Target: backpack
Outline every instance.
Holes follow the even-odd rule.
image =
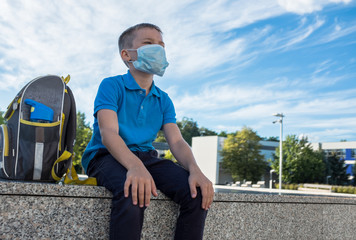
[[[4,116],[6,123],[0,126],[0,177],[5,179],[18,180],[52,182],[59,181],[66,172],[66,183],[70,183],[73,177],[78,178],[76,173],[72,164],[72,157],[74,144],[76,133],[76,106],[73,94],[71,90],[67,85],[70,79],[69,75],[65,78],[53,75],[46,75],[48,76],[38,77],[26,84],[9,105]]]

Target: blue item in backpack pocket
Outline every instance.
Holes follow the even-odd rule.
[[[31,99],[25,99],[25,103],[31,106],[31,108],[30,121],[34,122],[51,123],[53,120],[54,111],[49,107],[41,103],[35,101]]]

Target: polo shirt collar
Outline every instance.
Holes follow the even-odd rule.
[[[154,83],[154,80],[152,83],[150,94],[151,93],[156,96],[159,97],[161,96],[159,91],[157,89]]]
[[[143,90],[137,83],[131,74],[129,70],[128,69],[128,73],[124,75],[123,76],[124,84],[127,89],[134,90]],[[160,93],[156,87],[153,80],[150,93],[158,97],[160,97]]]

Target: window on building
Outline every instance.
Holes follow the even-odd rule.
[[[351,157],[355,159],[356,159],[356,149],[351,149]]]
[[[335,153],[337,157],[339,157],[341,159],[345,159],[346,157],[346,150],[344,149],[326,149],[328,150],[324,150],[325,154],[326,157],[330,157],[331,156]]]

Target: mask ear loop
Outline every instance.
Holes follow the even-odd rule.
[[[129,61],[124,61],[124,64],[129,68],[130,67],[128,63],[132,63],[135,61],[131,60],[127,60]],[[124,49],[122,50],[129,51],[137,51],[137,49]],[[127,55],[131,57],[129,54]]]
[[[136,51],[137,53],[137,49],[126,49],[126,51]],[[137,60],[128,60],[130,61],[126,61],[131,63]]]

